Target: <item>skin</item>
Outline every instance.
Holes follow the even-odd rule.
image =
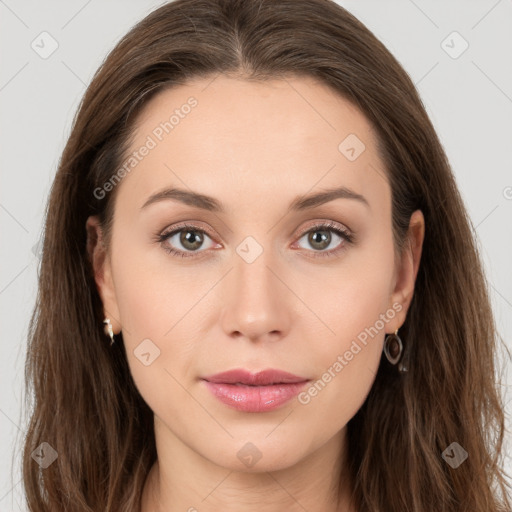
[[[221,76],[166,90],[151,100],[137,121],[132,150],[140,148],[153,130],[192,95],[199,103],[118,185],[112,240],[108,251],[103,247],[97,217],[90,217],[86,223],[98,290],[115,333],[122,331],[129,366],[139,391],[154,413],[158,459],[147,479],[142,500],[142,512],[165,511],[354,511],[347,503],[350,484],[344,476],[347,424],[363,403],[375,379],[386,333],[392,333],[402,325],[412,298],[424,236],[424,218],[419,210],[411,216],[408,247],[400,255],[394,252],[391,222],[391,193],[371,125],[357,109],[326,86],[305,77],[257,83]],[[402,307],[307,405],[295,399],[273,411],[252,414],[227,407],[208,391],[200,377],[234,368],[245,368],[253,372],[268,368],[280,369],[317,381],[358,336],[396,304]],[[225,213],[208,212],[170,199],[140,209],[150,195],[171,185],[213,196],[224,205]],[[287,212],[292,199],[342,185],[365,197],[369,205],[343,197],[303,212]],[[183,220],[209,231],[198,249],[180,243],[179,233],[161,244],[154,237]],[[352,245],[331,231],[331,242],[323,248],[308,239],[308,230],[318,221],[330,221],[356,235]],[[356,160],[350,161],[337,148],[348,134],[355,134],[367,147]],[[142,340],[150,338],[161,354],[147,367],[133,353]],[[264,251],[250,264],[235,251],[248,235],[254,238]],[[242,462],[236,453],[250,441],[262,456],[251,468]],[[164,251],[164,244],[194,255],[188,258],[176,257]],[[336,503],[331,487],[342,479],[341,503]],[[340,253],[315,258],[315,254],[341,248]]]

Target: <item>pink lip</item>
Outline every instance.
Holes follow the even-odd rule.
[[[300,392],[309,379],[278,370],[270,369],[253,374],[243,369],[237,369],[202,378],[208,389],[223,403],[233,408],[246,412],[262,412],[274,410],[290,400]]]

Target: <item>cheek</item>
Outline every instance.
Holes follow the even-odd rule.
[[[359,250],[325,280],[325,285],[317,289],[317,293],[308,295],[311,304],[315,303],[318,314],[322,321],[322,335],[313,338],[311,332],[308,338],[315,339],[313,355],[310,347],[305,347],[304,356],[315,362],[317,380],[303,393],[301,403],[306,406],[310,403],[330,411],[330,420],[337,425],[343,425],[354,415],[362,404],[372,385],[381,359],[383,341],[387,328],[387,323],[395,317],[397,311],[388,303],[393,276],[394,256],[392,243],[384,239],[373,245],[371,250]]]
[[[127,358],[136,384],[143,386],[146,379],[151,379],[154,388],[157,369],[165,372],[165,368],[172,368],[170,361],[183,361],[190,348],[186,336],[182,337],[183,342],[171,347],[170,342],[185,324],[190,327],[185,314],[198,300],[200,291],[197,282],[192,279],[185,280],[184,273],[177,270],[170,276],[169,271],[170,266],[166,265],[165,252],[157,247],[149,249],[139,242],[121,242],[121,240],[130,240],[130,233],[125,232],[123,236],[119,235],[112,255],[116,298],[119,312]],[[162,378],[168,381],[170,376]],[[169,385],[164,383],[164,388]]]
[[[147,233],[133,233],[126,229],[119,228],[113,258],[114,279],[117,299],[123,327],[130,344],[135,344],[146,338],[153,338],[166,341],[180,327],[179,322],[204,294],[207,282],[190,266],[180,266],[172,256],[168,255],[158,243],[150,241]]]
[[[155,414],[172,417],[183,414],[187,417],[197,413],[188,393],[183,385],[193,372],[191,352],[197,336],[193,333],[194,323],[190,321],[194,308],[187,316],[187,312],[198,301],[199,291],[187,286],[182,277],[171,278],[163,276],[165,269],[150,265],[132,252],[130,259],[118,260],[115,279],[117,296],[127,360],[133,380],[142,397]]]
[[[383,338],[387,326],[382,323],[381,316],[390,309],[389,299],[392,287],[394,263],[393,242],[384,237],[380,238],[374,237],[371,246],[360,247],[346,254],[346,258],[337,267],[323,270],[323,279],[317,281],[321,286],[310,283],[305,286],[303,295],[321,320],[323,325],[322,330],[323,335],[315,345],[320,352],[327,354],[331,357],[334,352],[339,353],[349,349],[353,339],[364,339],[366,333],[370,330],[375,338]],[[395,311],[391,310],[387,316],[394,315]],[[379,332],[377,337],[374,326]]]

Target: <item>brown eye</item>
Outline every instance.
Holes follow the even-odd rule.
[[[161,234],[158,239],[162,244],[163,247],[167,252],[177,256],[186,257],[194,256],[205,251],[199,249],[204,248],[205,240],[210,240],[210,247],[206,247],[206,249],[211,248],[213,241],[204,230],[194,226],[180,226],[180,227],[166,233]]]
[[[327,230],[316,230],[308,232],[308,243],[314,248],[318,250],[323,250],[329,246],[332,238],[331,232]]]
[[[306,238],[306,244],[310,247],[304,247],[299,242],[299,247],[306,249],[312,248],[315,256],[326,256],[326,257],[335,255],[346,247],[346,244],[353,243],[353,235],[349,232],[342,229],[336,224],[330,223],[316,225],[311,228],[302,235],[299,241]],[[325,250],[330,247],[332,248],[329,250]]]
[[[180,231],[179,241],[185,249],[192,251],[199,249],[203,242],[204,237],[202,232],[195,231],[188,229]]]

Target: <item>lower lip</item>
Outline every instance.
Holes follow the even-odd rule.
[[[253,386],[238,384],[214,383],[208,381],[204,381],[208,389],[223,403],[235,409],[246,412],[264,412],[273,410],[281,406],[295,397],[307,383],[307,381],[296,383],[286,383],[270,385],[257,386]]]

